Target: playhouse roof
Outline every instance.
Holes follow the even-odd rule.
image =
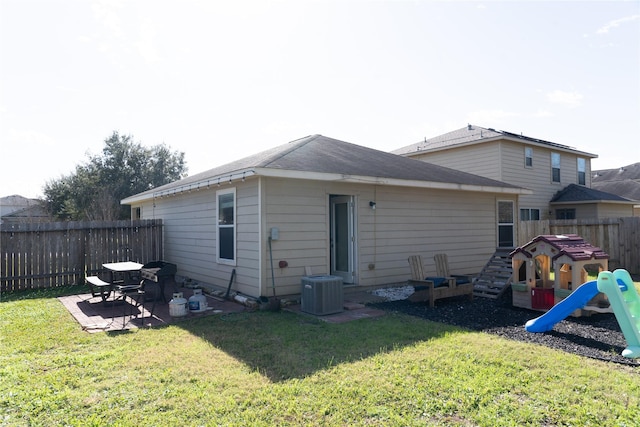
[[[587,261],[593,259],[608,259],[609,255],[600,248],[592,245],[576,234],[567,234],[563,235],[539,235],[526,244],[515,249],[511,254],[512,258],[515,254],[520,253],[524,255],[528,258],[532,258],[541,253],[546,253],[546,244],[555,249],[546,254],[549,255],[556,253],[552,257],[554,260],[564,255],[568,256],[572,261]]]

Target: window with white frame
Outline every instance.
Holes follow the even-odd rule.
[[[532,167],[533,165],[533,148],[529,147],[525,147],[525,167]]]
[[[561,182],[560,177],[560,172],[561,158],[559,153],[551,153],[551,168],[552,182],[555,183],[559,183]]]
[[[586,185],[586,160],[583,158],[577,158],[577,180],[579,185]]]
[[[523,221],[535,221],[540,220],[540,209],[530,208],[521,208],[520,211],[520,220]]]
[[[514,203],[511,201],[497,201],[498,227],[498,247],[514,247],[514,214],[513,207]]]
[[[218,215],[217,224],[217,263],[236,265],[236,230],[235,226],[236,220],[236,194],[235,187],[231,189],[221,190],[216,192],[217,202],[217,211]]]

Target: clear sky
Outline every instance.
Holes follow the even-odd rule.
[[[190,175],[311,134],[320,134],[387,152],[471,124],[504,130],[568,145],[600,156],[591,163],[594,169],[614,168],[640,161],[640,1],[474,2],[398,1],[356,1],[128,0],[0,0],[1,27],[0,76],[0,196],[19,194],[28,197],[41,196],[44,183],[70,173],[91,154],[100,154],[105,140],[116,130],[147,146],[165,143],[175,150],[185,152]]]

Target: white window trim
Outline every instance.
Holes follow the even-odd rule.
[[[512,200],[496,200],[496,239],[497,247],[508,247],[506,246],[500,246],[500,227],[502,226],[511,227],[512,235],[512,246],[516,246],[515,245],[517,241],[516,230],[516,203]],[[499,210],[500,203],[509,203],[511,206],[511,222],[501,222],[499,215]],[[517,218],[519,219],[519,215]]]
[[[524,164],[525,168],[532,168],[533,166],[533,148],[531,147],[525,147],[524,150]],[[527,163],[527,159],[531,159],[531,165],[528,165]],[[527,151],[530,151],[531,155],[529,156],[527,156]]]
[[[233,188],[216,191],[216,216],[215,220],[216,226],[216,263],[234,266],[237,266],[237,202],[236,189],[234,186]],[[229,228],[229,226],[221,226],[219,223],[219,217],[220,213],[219,208],[219,199],[221,195],[225,195],[227,194],[233,194],[234,199],[233,214],[233,259],[220,258],[220,233],[219,231],[221,227],[225,228]]]
[[[550,169],[551,177],[551,183],[554,184],[561,184],[562,178],[562,157],[560,153],[558,153],[552,152],[550,156],[551,164],[551,171]],[[557,168],[559,172],[558,175],[558,181],[555,181],[553,176],[554,164],[553,160],[554,156],[558,156],[558,168]]]
[[[576,161],[577,174],[576,177],[576,182],[580,185],[586,186],[587,185],[586,172],[586,159],[581,157],[578,157]],[[584,182],[580,184],[580,173],[582,173],[584,178]],[[582,160],[583,169],[581,172],[580,168],[580,164]]]

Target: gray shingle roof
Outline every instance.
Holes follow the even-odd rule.
[[[576,148],[515,133],[472,125],[466,127],[417,143],[409,145],[393,151],[394,154],[409,156],[421,152],[425,152],[458,146],[473,143],[478,143],[499,138],[506,138],[519,141],[526,143],[539,144],[562,150],[580,152]],[[587,156],[595,158],[596,155],[587,153],[579,152]]]
[[[640,181],[630,180],[624,180],[620,181],[592,182],[592,188],[598,190],[614,194],[627,199],[636,201],[640,201]]]
[[[473,186],[482,186],[517,190],[522,188],[507,183],[436,165],[349,143],[320,135],[311,135],[261,152],[227,164],[139,194],[134,197],[150,194],[208,180],[213,184],[218,177],[240,171],[252,169],[262,169],[322,173],[416,181],[423,181]]]
[[[571,184],[559,191],[552,197],[550,203],[582,202],[587,201],[603,201],[626,202],[631,202],[631,201],[620,196],[591,188],[589,188],[575,184]]]
[[[640,162],[614,169],[597,170],[593,171],[592,182],[616,181],[631,180],[640,180]]]
[[[599,170],[593,171],[592,184],[592,188],[614,194],[630,200],[640,201],[640,162],[614,169]]]

